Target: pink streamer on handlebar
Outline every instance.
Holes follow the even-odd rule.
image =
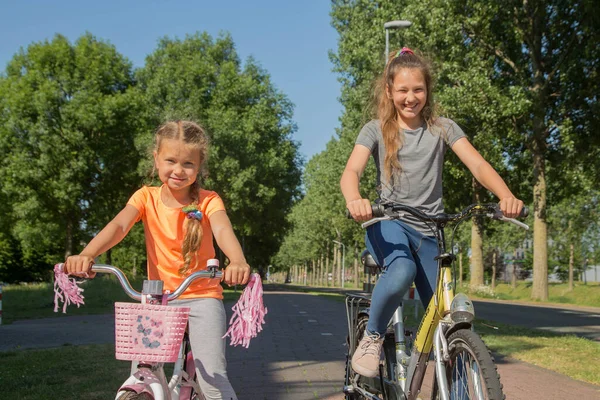
[[[253,273],[238,302],[232,307],[233,315],[230,320],[230,326],[223,338],[230,336],[230,344],[233,346],[241,345],[248,349],[251,338],[256,337],[259,332],[262,331],[262,326],[265,322],[264,317],[268,311],[263,302],[263,289],[260,275]]]
[[[55,264],[54,271],[55,276],[54,285],[54,312],[58,312],[59,302],[63,302],[62,312],[66,314],[66,309],[69,304],[72,303],[77,305],[77,307],[84,304],[82,293],[84,290],[78,286],[79,282],[74,278],[70,278],[69,275],[64,272],[64,264]]]

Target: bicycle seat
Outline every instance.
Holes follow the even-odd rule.
[[[381,273],[381,266],[377,264],[377,263],[368,250],[364,250],[361,255],[361,261],[364,267],[364,272],[368,274],[377,274]]]

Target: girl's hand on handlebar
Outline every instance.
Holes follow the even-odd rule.
[[[240,284],[245,284],[248,282],[250,275],[250,266],[245,262],[231,262],[225,269],[223,276],[223,280],[226,284],[230,286]]]
[[[346,206],[352,217],[354,219],[357,221],[361,221],[370,220],[372,217],[372,209],[370,201],[367,199],[360,198],[347,203]]]
[[[502,212],[505,217],[510,218],[516,218],[520,216],[521,211],[523,208],[523,201],[520,200],[514,197],[507,197],[502,199],[501,198],[499,205]]]
[[[83,255],[76,255],[67,257],[64,265],[65,271],[67,274],[79,276],[89,278],[95,277],[96,273],[92,272],[91,269],[94,263],[94,258],[89,256]]]

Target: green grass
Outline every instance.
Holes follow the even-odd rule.
[[[600,362],[600,343],[570,335],[562,335],[539,330],[521,328],[492,322],[476,320],[475,329],[482,337],[490,349],[496,354],[497,362],[502,362],[502,357],[510,357],[548,369],[570,377],[574,379],[600,385]]]
[[[0,353],[0,386],[2,390],[2,398],[23,400],[44,399],[52,400],[57,399],[95,399],[102,400],[114,398],[116,391],[129,374],[131,363],[124,361],[119,361],[114,359],[114,345],[92,345],[90,346],[67,346],[55,349],[39,350],[30,350]]]
[[[83,315],[113,313],[115,301],[132,301],[125,293],[115,277],[111,276],[99,276],[93,279],[85,281],[82,285],[85,304],[78,308],[72,304],[67,309],[67,314],[62,314],[62,305],[58,312],[54,314],[54,295],[52,283],[41,283],[22,285],[8,285],[3,287],[3,297],[2,301],[3,313],[2,324],[8,324],[16,320],[49,317],[60,317],[66,315]],[[225,289],[224,296],[224,302],[237,300],[241,292],[241,289],[236,292],[232,289]],[[130,281],[135,290],[141,291],[143,278]]]
[[[583,306],[600,307],[600,283],[589,283],[585,284],[576,282],[572,291],[568,291],[568,284],[564,283],[549,283],[548,287],[549,295],[549,301],[544,303],[566,304]],[[522,301],[531,301],[531,282],[527,282],[519,281],[516,288],[512,288],[511,284],[499,284],[492,293],[490,286],[477,289],[472,289],[465,285],[459,287],[459,290],[469,294],[471,298],[488,298],[501,300]]]

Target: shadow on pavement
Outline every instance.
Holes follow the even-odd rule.
[[[344,303],[302,293],[269,291],[265,291],[264,300],[268,312],[264,329],[251,343],[249,349],[228,347],[228,373],[240,399],[309,399],[336,398],[331,396],[340,395],[343,384],[347,333]]]

